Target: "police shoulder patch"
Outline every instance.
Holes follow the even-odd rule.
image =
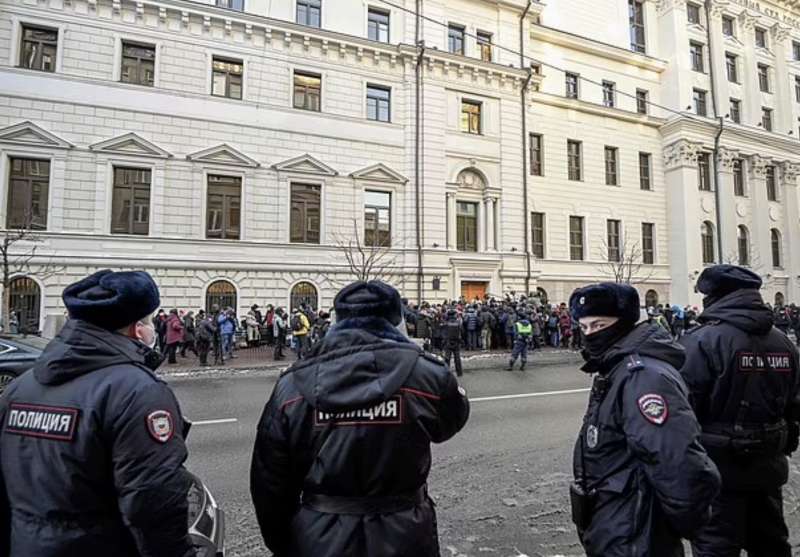
[[[146,424],[148,432],[153,439],[160,443],[166,443],[174,436],[174,424],[172,415],[169,411],[163,410],[157,410],[150,413],[146,418]]]
[[[655,425],[661,425],[666,422],[669,414],[666,400],[660,395],[654,393],[650,393],[639,397],[638,402],[639,409],[644,418]]]

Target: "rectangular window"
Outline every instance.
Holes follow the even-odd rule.
[[[722,29],[723,35],[730,37],[735,37],[735,22],[733,17],[729,16],[722,16]]]
[[[367,118],[374,121],[387,122],[391,122],[391,91],[387,88],[374,85],[367,85]]]
[[[636,89],[636,102],[637,112],[641,114],[648,114],[648,98],[649,96],[648,91],[641,89]]]
[[[530,174],[536,176],[543,176],[543,138],[541,134],[529,133],[530,169]]]
[[[654,264],[654,223],[642,223],[642,260],[643,264]]]
[[[800,76],[795,76],[795,90],[796,102],[800,103]]]
[[[381,9],[370,7],[368,10],[368,38],[371,40],[385,43],[389,43],[389,33],[390,13]]]
[[[621,222],[618,220],[607,220],[607,233],[608,261],[613,262],[619,262],[621,257],[620,252],[620,234]]]
[[[652,190],[652,174],[651,165],[652,157],[650,153],[639,152],[639,169],[640,189],[648,191]]]
[[[240,239],[241,192],[241,177],[214,175],[208,175],[207,207],[207,219],[206,238]]]
[[[741,100],[730,98],[730,116],[732,121],[737,124],[741,123]]]
[[[22,25],[22,37],[19,66],[23,68],[50,72],[54,72],[56,63],[58,43],[58,30],[31,26],[27,25]]]
[[[695,89],[693,91],[693,101],[694,105],[695,113],[700,116],[707,116],[707,110],[706,91]]]
[[[244,11],[244,0],[216,0],[216,5],[217,7],[229,9],[237,11]]]
[[[567,72],[565,75],[565,94],[567,98],[576,99],[579,97],[579,88],[578,90],[579,76],[576,74]]]
[[[607,185],[618,185],[618,149],[615,147],[605,146],[604,150],[605,168],[605,180]]]
[[[689,23],[700,25],[701,21],[700,10],[700,6],[692,3],[687,3],[687,18]]]
[[[151,169],[131,168],[114,167],[113,174],[112,215],[111,232],[118,234],[149,235],[150,198],[151,186]]]
[[[761,92],[770,92],[770,86],[769,73],[770,69],[768,65],[762,64],[758,64],[757,66],[759,87]]]
[[[745,188],[744,173],[743,162],[740,158],[733,161],[733,174],[734,196],[745,196]]]
[[[301,243],[320,244],[321,194],[321,186],[318,185],[291,183],[291,192],[290,231],[290,241],[294,243]]]
[[[7,212],[7,228],[14,229],[46,230],[47,226],[48,199],[50,170],[50,162],[46,160],[15,158],[9,158],[10,167]]]
[[[321,0],[296,0],[296,22],[299,24],[317,28],[321,27]]]
[[[756,27],[754,31],[755,35],[755,43],[757,47],[763,48],[767,48],[767,38],[765,29]]]
[[[451,24],[448,27],[448,48],[449,52],[457,54],[464,55],[464,46],[465,28],[462,26]]]
[[[646,53],[645,27],[644,20],[644,0],[628,0],[629,10],[630,42],[630,47],[632,51],[640,53]]]
[[[769,165],[765,167],[765,181],[766,185],[767,197],[768,201],[778,201],[778,194],[776,180],[776,171],[775,166]]]
[[[225,59],[214,57],[212,68],[212,95],[236,99],[242,99],[243,66],[243,62],[239,60]]]
[[[365,194],[364,217],[364,242],[366,246],[372,246],[387,247],[391,245],[391,194],[387,192],[374,191],[366,190]]]
[[[738,58],[735,54],[729,53],[725,53],[726,68],[727,78],[729,82],[735,83],[739,83],[738,76]]]
[[[457,204],[457,251],[477,252],[477,229],[478,207],[477,203],[459,201]]]
[[[153,87],[154,83],[156,50],[154,45],[148,45],[132,43],[123,40],[122,45],[122,53],[120,79],[121,82]]]
[[[293,107],[300,109],[320,112],[321,108],[321,76],[316,74],[294,71]]]
[[[531,238],[532,244],[531,248],[533,257],[540,259],[544,259],[545,253],[545,217],[544,213],[534,212],[531,215],[531,221],[532,231]]]
[[[698,155],[698,188],[702,191],[711,191],[710,168],[710,155],[707,153],[702,153]]]
[[[461,131],[466,133],[475,134],[481,134],[481,115],[482,103],[476,101],[462,100],[461,115]]]
[[[580,141],[570,140],[567,141],[568,159],[568,176],[569,180],[578,181],[582,179],[582,163],[581,158],[582,145]]]
[[[605,79],[602,83],[603,97],[603,105],[607,107],[615,107],[615,85],[613,82],[605,81]]]
[[[793,60],[798,61],[800,61],[800,42],[796,41],[792,41],[792,50]]]
[[[575,216],[569,216],[569,223],[570,253],[570,259],[574,261],[579,261],[584,259],[584,250],[583,217]]]
[[[479,47],[481,60],[487,62],[491,62],[493,57],[492,48],[492,36],[489,32],[477,31],[477,42]]]
[[[691,65],[693,70],[699,72],[704,72],[704,59],[703,54],[704,44],[692,41],[690,44],[690,49]]]
[[[762,108],[762,125],[765,131],[772,131],[773,127],[773,120],[772,116],[773,110],[768,108]]]

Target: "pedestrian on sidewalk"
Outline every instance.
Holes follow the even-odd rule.
[[[216,333],[216,328],[214,318],[212,314],[204,315],[203,319],[199,321],[197,328],[197,336],[196,343],[200,366],[204,366],[208,365],[208,354],[214,342],[214,338]]]
[[[310,323],[306,314],[299,308],[294,308],[290,322],[292,331],[294,348],[298,359],[302,359],[307,351],[310,331]]]
[[[430,445],[451,439],[465,424],[470,411],[465,392],[438,359],[424,353],[400,331],[405,329],[399,292],[380,281],[358,282],[345,287],[334,300],[337,321],[323,340],[279,378],[258,425],[251,470],[251,493],[264,543],[273,554],[282,557],[346,556],[351,557],[401,556],[440,557],[435,507],[426,490],[431,460]]]
[[[176,364],[176,353],[179,345],[183,339],[184,326],[180,317],[177,309],[171,309],[166,322],[166,353],[169,364]]]
[[[183,319],[183,323],[184,327],[183,332],[183,337],[180,355],[185,359],[187,350],[191,352],[196,356],[198,355],[196,349],[196,329],[194,313],[190,311],[186,313]]]
[[[639,295],[632,286],[614,283],[602,283],[575,290],[570,299],[571,314],[578,320],[585,335],[584,365],[581,370],[595,375],[587,409],[574,452],[574,481],[570,488],[572,515],[581,542],[588,557],[623,555],[631,557],[677,557],[683,555],[682,536],[690,540],[708,519],[712,502],[720,487],[720,475],[700,442],[700,428],[688,400],[688,390],[678,371],[685,359],[685,352],[662,327],[646,322],[639,324]]]
[[[273,337],[275,341],[273,356],[274,361],[280,361],[286,358],[283,353],[286,342],[287,329],[286,314],[282,308],[277,308],[273,313],[272,317],[273,329]]]
[[[232,307],[228,307],[223,311],[221,311],[217,319],[217,325],[221,341],[221,348],[223,357],[233,358],[233,340],[236,330],[236,323]]]
[[[517,359],[521,358],[521,364],[520,371],[524,371],[526,366],[527,358],[528,348],[533,332],[533,328],[527,314],[520,313],[515,324],[515,330],[514,345],[513,349],[507,370],[511,371]]]
[[[260,343],[261,337],[260,328],[261,327],[259,305],[253,304],[246,316],[246,333],[247,343],[249,347],[256,346]]]

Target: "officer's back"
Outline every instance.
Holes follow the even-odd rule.
[[[142,273],[113,273],[104,270],[66,289],[64,299],[72,316],[32,369],[10,384],[0,401],[0,478],[7,494],[0,514],[6,514],[0,528],[3,539],[0,554],[15,557],[131,556],[146,555],[182,556],[195,554],[187,533],[187,495],[189,478],[181,466],[187,454],[178,424],[182,422],[177,403],[169,388],[152,373],[162,359],[142,342],[115,331],[127,325],[152,344],[156,337],[148,315],[158,306],[158,291],[149,276]]]

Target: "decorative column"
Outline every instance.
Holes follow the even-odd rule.
[[[735,162],[740,155],[736,149],[720,148],[717,159],[719,174],[719,181],[717,185],[720,189],[720,225],[721,229],[716,232],[721,235],[723,262],[731,254],[735,254],[737,250],[736,235],[737,228],[736,205],[736,199],[734,192],[733,168]]]
[[[800,164],[785,162],[781,167],[783,182],[782,200],[784,204],[784,224],[782,234],[782,265],[788,276],[788,290],[785,294],[788,301],[795,301],[800,299],[800,251],[798,247],[800,243],[800,193],[797,182],[800,175]]]
[[[748,179],[750,186],[749,191],[753,204],[752,227],[750,231],[751,244],[750,249],[751,260],[756,256],[753,266],[755,271],[764,274],[771,272],[771,241],[769,209],[770,205],[767,198],[766,177],[766,167],[772,163],[771,159],[756,154],[749,157],[748,163],[749,169]]]
[[[487,251],[487,221],[484,209],[486,204],[482,203],[477,203],[478,208],[477,213],[477,229],[478,251],[480,253]]]
[[[713,217],[701,217],[700,198],[697,180],[697,159],[703,145],[681,139],[664,148],[665,184],[667,196],[668,221],[670,225],[669,247],[671,284],[670,301],[682,305],[699,302],[699,298],[693,292],[695,278],[703,270],[700,229],[703,220],[713,220]]]
[[[722,14],[728,3],[717,0],[713,0],[711,5],[709,25],[713,44],[707,45],[709,56],[709,65],[713,67],[714,74],[717,76],[715,89],[714,93],[718,112],[715,116],[724,116],[729,110],[730,89],[726,71],[725,49],[724,36],[722,32]]]
[[[759,18],[746,10],[738,16],[741,33],[741,40],[744,44],[743,61],[743,71],[740,72],[744,91],[742,123],[748,125],[754,126],[761,121],[761,93],[759,89],[758,76],[756,69],[757,65],[754,27]]]
[[[446,232],[447,240],[447,250],[456,250],[456,196],[455,192],[446,192],[447,214],[447,228]]]
[[[772,46],[775,53],[775,64],[772,79],[772,88],[775,99],[775,110],[773,128],[777,133],[784,134],[791,130],[795,130],[792,111],[794,100],[791,95],[789,77],[790,73],[787,62],[788,55],[786,41],[791,34],[791,29],[777,22],[771,29]]]
[[[484,198],[484,207],[486,218],[486,225],[485,229],[486,233],[486,247],[487,251],[496,251],[495,232],[495,199],[490,197]]]

